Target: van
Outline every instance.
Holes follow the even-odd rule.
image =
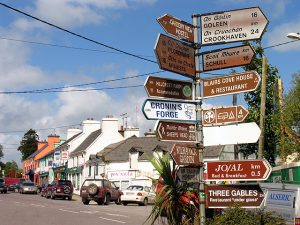
[[[300,225],[300,185],[291,184],[277,183],[260,183],[261,189],[265,192],[265,197],[262,208],[268,211],[273,212],[286,220],[287,224],[296,225]]]

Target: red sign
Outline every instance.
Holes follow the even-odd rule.
[[[174,17],[170,15],[166,14],[157,19],[157,20],[161,26],[162,26],[166,33],[173,35],[179,38],[193,43],[194,41],[194,32],[193,25],[189,24]]]
[[[206,208],[224,208],[231,207],[238,204],[243,208],[259,208],[264,200],[264,194],[262,190],[258,184],[236,184],[232,185],[205,185],[206,203]]]
[[[177,165],[187,165],[185,166],[192,165],[200,165],[199,156],[199,149],[195,146],[197,145],[192,145],[187,143],[183,144],[184,143],[175,143],[171,151],[171,155]]]
[[[159,121],[157,128],[157,132],[160,140],[167,141],[174,141],[191,142],[195,142],[196,140],[196,133],[195,135],[196,129],[196,125],[193,123],[183,123],[175,122]]]
[[[238,73],[236,74],[219,77],[212,78],[208,79],[203,79],[203,97],[205,98],[209,97],[213,97],[231,94],[241,93],[245,92],[254,91],[258,86],[261,80],[259,74],[255,71],[246,71],[248,72]]]
[[[147,93],[149,97],[155,97],[170,98],[174,99],[191,100],[193,99],[193,89],[192,82],[183,81],[156,77],[149,76],[144,85]]]
[[[160,34],[156,43],[155,48],[156,57],[157,57],[160,68],[169,71],[180,74],[184,76],[195,78],[195,65],[194,52],[194,48],[177,40],[164,35]]]
[[[208,110],[204,110],[202,111],[202,115],[203,125],[219,125],[229,123],[242,122],[247,116],[249,112],[242,106],[230,106],[232,107],[213,108]]]
[[[216,181],[220,180],[224,181],[233,180],[239,181],[258,180],[266,180],[269,176],[271,172],[272,168],[269,163],[265,160],[245,160],[241,161],[213,161],[207,162],[206,170],[207,176],[207,181]]]
[[[247,45],[242,46],[234,47],[224,49],[207,52],[204,52],[202,57],[203,63],[203,71],[208,71],[221,69],[234,67],[239,66],[247,65],[251,63],[253,58],[254,58],[255,53],[251,46]]]

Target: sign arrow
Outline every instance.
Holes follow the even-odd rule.
[[[170,153],[172,157],[177,165],[200,165],[199,160],[199,150],[196,146],[194,143],[194,145],[187,143],[175,143],[172,148],[171,152]]]
[[[261,79],[259,75],[256,71],[246,71],[246,72],[225,76],[212,78],[208,79],[203,79],[203,98],[213,97],[231,94],[241,93],[246,92],[253,91],[257,88],[259,84]]]
[[[221,69],[234,67],[248,65],[251,63],[255,55],[255,53],[253,49],[250,45],[244,45],[242,46],[234,47],[218,50],[207,52],[202,53],[203,69],[203,71],[208,71]]]
[[[233,123],[242,122],[246,118],[249,113],[243,106],[229,106],[231,107],[211,108],[213,109],[204,110],[202,111],[202,115],[203,125],[220,125],[229,123]]]
[[[193,87],[192,82],[163,78],[151,76],[148,76],[144,86],[149,97],[153,97],[170,98],[174,99],[191,100],[193,99]]]
[[[193,43],[194,41],[194,32],[193,25],[190,24],[186,22],[180,20],[170,15],[166,14],[157,19],[158,22],[162,27],[165,31],[167,33],[179,38]]]
[[[207,162],[206,169],[207,177],[206,181],[233,180],[239,181],[260,180],[267,180],[272,170],[271,166],[267,160],[244,160],[242,161],[211,161]]]
[[[260,129],[255,122],[252,122],[248,123],[243,123],[232,125],[221,126],[209,127],[205,127],[203,128],[204,138],[204,146],[226,145],[235,144],[254,143],[258,141],[261,131]]]
[[[206,45],[221,44],[241,41],[254,40],[260,39],[268,23],[267,19],[259,7],[255,7],[251,8],[248,8],[223,12],[219,13],[212,13],[201,15],[201,39],[202,45]]]

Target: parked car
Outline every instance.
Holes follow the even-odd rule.
[[[83,183],[81,188],[80,191],[80,196],[82,199],[83,204],[88,205],[91,200],[95,201],[99,205],[103,205],[103,204],[107,205],[111,202],[114,201],[117,205],[121,204],[121,197],[122,193],[119,189],[119,188],[109,181],[105,179],[86,179]]]
[[[73,190],[73,186],[71,181],[67,180],[56,180],[51,183],[51,184],[47,186],[47,191],[46,198],[51,197],[51,199],[54,199],[58,197],[63,199],[67,198],[68,200],[72,200]]]
[[[11,191],[15,192],[17,188],[17,183],[15,183],[10,185],[9,184],[8,190]]]
[[[21,194],[30,193],[37,194],[38,190],[37,191],[37,187],[33,182],[25,181],[27,182],[22,182],[24,183],[20,184],[19,193]]]
[[[127,188],[127,189],[123,191],[123,195],[121,195],[121,201],[124,206],[125,206],[129,203],[133,203],[137,204],[141,206],[143,205],[145,206],[149,204],[147,203],[153,203],[156,195],[154,191],[149,187],[148,186],[136,185],[132,185]]]
[[[7,193],[8,189],[7,184],[6,186],[5,182],[3,178],[0,178],[0,192],[3,193]]]

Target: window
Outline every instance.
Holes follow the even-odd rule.
[[[91,176],[91,165],[89,165],[89,171],[88,176]]]
[[[95,167],[95,175],[98,175],[98,164],[96,164]]]

